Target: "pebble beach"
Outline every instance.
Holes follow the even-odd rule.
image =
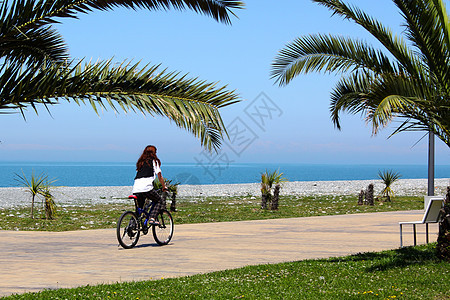
[[[106,203],[123,203],[129,201],[127,198],[133,188],[130,186],[98,186],[96,187],[56,187],[52,188],[52,192],[58,205],[88,205]],[[282,184],[281,195],[297,195],[301,196],[316,195],[358,195],[361,190],[365,190],[370,183],[374,184],[374,191],[377,196],[383,188],[383,183],[379,180],[353,180],[351,181],[308,181],[286,182]],[[178,186],[178,198],[198,198],[205,197],[260,196],[260,183],[249,183],[247,184],[229,184],[207,185],[182,185]],[[0,208],[9,208],[17,206],[25,206],[30,205],[30,194],[22,187],[9,187],[7,188],[0,188]],[[427,193],[427,179],[401,179],[393,184],[392,188],[396,196],[425,196]],[[435,195],[444,195],[447,186],[450,186],[450,178],[440,178],[435,180]]]

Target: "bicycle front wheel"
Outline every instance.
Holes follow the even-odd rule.
[[[156,225],[152,226],[152,228],[153,236],[156,242],[160,245],[167,245],[173,237],[174,227],[173,219],[171,215],[167,210],[163,210],[157,215],[157,219],[156,219],[159,223],[159,225]]]
[[[117,226],[117,238],[120,244],[123,248],[128,249],[133,248],[137,243],[139,239],[140,235],[140,225],[137,218],[135,213],[131,211],[125,211],[121,216],[118,221]]]

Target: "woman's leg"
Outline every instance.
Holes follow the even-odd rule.
[[[134,194],[137,198],[137,204],[139,208],[143,208],[144,207],[145,199],[147,198],[146,193],[134,193]]]
[[[159,213],[162,208],[162,200],[160,196],[155,190],[152,190],[146,193],[147,198],[148,198],[154,202],[154,206],[150,213],[150,218],[156,219],[157,214]]]

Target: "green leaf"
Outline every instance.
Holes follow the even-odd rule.
[[[385,49],[376,49],[364,42],[356,39],[325,35],[309,35],[298,38],[281,50],[272,64],[272,77],[281,85],[287,84],[299,75],[314,72],[327,72],[341,74],[341,78],[332,92],[330,108],[332,122],[340,129],[340,113],[360,114],[372,126],[372,130],[375,135],[393,120],[400,117],[403,121],[394,133],[410,130],[423,130],[433,132],[450,147],[450,35],[449,19],[443,0],[393,0],[405,21],[405,36],[395,35],[378,21],[362,11],[339,0],[312,0],[326,7],[336,14],[361,26],[382,44]]]
[[[175,72],[168,73],[161,71],[155,66],[146,66],[141,70],[137,64],[124,63],[118,66],[113,66],[112,61],[90,64],[79,64],[74,65],[63,63],[51,66],[38,68],[30,68],[24,72],[16,67],[3,66],[1,70],[0,83],[6,83],[0,90],[0,108],[7,109],[25,109],[30,106],[35,108],[37,104],[53,105],[59,103],[59,99],[74,101],[79,104],[88,102],[98,114],[98,107],[104,109],[111,108],[116,111],[115,102],[126,112],[135,111],[167,117],[180,127],[186,129],[201,139],[201,143],[209,149],[217,149],[226,131],[218,109],[234,103],[240,100],[236,94],[227,90],[225,86],[217,88],[217,83],[208,83],[195,79],[190,79]]]

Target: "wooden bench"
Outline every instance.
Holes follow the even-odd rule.
[[[400,230],[400,247],[403,247],[402,230],[402,225],[407,224],[413,224],[414,242],[415,247],[417,243],[416,234],[416,224],[426,224],[426,243],[430,242],[429,241],[428,230],[428,223],[436,223],[439,221],[439,217],[440,211],[443,205],[443,197],[437,197],[435,198],[431,198],[429,201],[422,220],[420,221],[403,222],[399,222]]]

